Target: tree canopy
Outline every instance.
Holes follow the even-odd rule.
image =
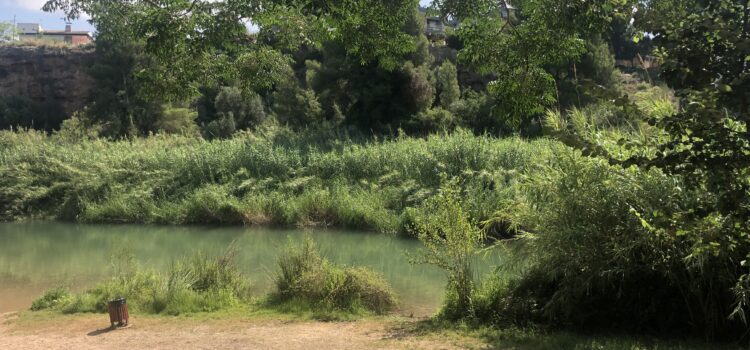
[[[401,30],[417,4],[417,0],[391,0],[374,2],[363,0],[328,1],[282,0],[227,0],[223,1],[197,0],[49,0],[44,6],[45,11],[62,11],[70,18],[76,18],[85,13],[96,27],[101,40],[126,41],[143,40],[147,51],[158,59],[167,69],[157,72],[173,84],[161,88],[160,93],[180,97],[198,90],[198,83],[213,79],[239,77],[243,80],[253,82],[254,89],[284,78],[274,67],[285,64],[285,53],[305,45],[319,45],[328,39],[345,44],[347,53],[362,63],[376,62],[386,69],[395,69],[397,58],[415,49],[413,39]],[[247,24],[257,25],[261,34],[271,35],[277,40],[272,44],[248,37]]]

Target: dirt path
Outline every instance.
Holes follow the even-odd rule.
[[[403,323],[408,321],[388,321],[368,320],[352,322],[330,322],[263,320],[259,319],[197,320],[178,318],[133,318],[129,328],[110,331],[102,328],[106,325],[107,315],[61,316],[46,320],[25,320],[16,314],[0,314],[0,349],[194,349],[436,349],[482,348],[483,344],[470,339],[449,339],[439,336],[418,336],[404,331]]]

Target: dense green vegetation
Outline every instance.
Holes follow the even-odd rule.
[[[433,12],[460,25],[449,34],[447,48],[427,39],[416,1],[226,1],[112,2],[104,0],[49,0],[46,10],[63,10],[71,17],[86,11],[100,30],[96,81],[102,87],[89,106],[51,135],[28,131],[0,133],[0,217],[7,220],[32,217],[99,222],[325,225],[414,234],[426,247],[413,261],[437,265],[449,276],[446,304],[440,315],[448,320],[497,326],[545,324],[558,327],[689,333],[710,338],[738,339],[746,335],[750,296],[750,130],[750,3],[746,0],[633,1],[533,0],[504,1],[434,0]],[[391,297],[374,277],[355,269],[333,268],[304,245],[281,259],[277,298],[307,303],[329,294],[324,304],[341,309],[386,310]],[[491,238],[512,238],[517,259],[484,282],[474,279],[471,260]],[[632,58],[651,53],[661,65],[658,77],[646,68],[624,75],[614,68],[613,52]],[[53,304],[66,295],[57,289],[36,304]],[[249,37],[244,23],[258,23],[259,32]],[[343,285],[344,295],[330,294],[330,288]]]
[[[497,139],[486,136],[478,137],[465,132],[421,138],[399,137],[392,140],[357,142],[325,133],[310,138],[281,131],[266,136],[244,135],[228,140],[207,141],[190,137],[164,136],[115,142],[100,140],[69,142],[60,135],[51,137],[35,132],[20,133],[0,132],[1,217],[8,219],[28,217],[49,218],[86,222],[194,224],[261,224],[346,227],[387,232],[404,231],[425,199],[430,197],[440,185],[442,176],[460,176],[469,198],[469,210],[477,220],[487,220],[499,208],[497,204],[512,199],[518,179],[556,156],[573,152],[557,142],[546,140],[527,142],[517,138]]]
[[[397,303],[388,283],[381,276],[365,268],[357,267],[338,267],[320,255],[311,237],[307,236],[302,244],[296,245],[290,243],[286,250],[278,260],[278,271],[275,277],[276,291],[271,295],[269,303],[279,305],[283,309],[290,310],[311,309],[318,313],[341,311],[356,314],[367,312],[381,314],[388,312]]]
[[[235,309],[254,302],[250,292],[250,281],[240,273],[236,262],[237,246],[233,243],[224,253],[214,257],[200,252],[191,257],[174,261],[165,273],[159,273],[141,268],[135,258],[126,251],[119,251],[111,257],[111,277],[78,294],[71,293],[67,287],[59,287],[48,290],[31,304],[31,311],[54,310],[67,314],[94,312],[106,312],[108,301],[118,298],[125,298],[131,310],[138,313],[174,315]],[[304,243],[299,246],[290,244],[278,259],[278,271],[275,277],[276,289],[260,304],[270,308],[299,313],[311,311],[318,318],[346,317],[350,315],[382,314],[393,308],[396,302],[391,288],[381,275],[362,267],[340,267],[323,258],[310,237],[306,237]]]
[[[236,307],[241,303],[249,301],[249,282],[240,274],[234,261],[236,247],[230,246],[224,254],[214,257],[210,257],[202,253],[174,262],[167,272],[162,274],[140,268],[134,257],[126,252],[118,252],[112,256],[112,277],[79,294],[74,294],[65,288],[60,287],[49,290],[32,303],[31,310],[55,309],[67,314],[89,312],[106,312],[108,301],[118,298],[126,298],[131,309],[135,312],[176,315],[184,313],[207,312]]]

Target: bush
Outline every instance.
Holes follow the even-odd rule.
[[[253,92],[245,93],[237,87],[222,87],[215,99],[214,106],[219,118],[225,118],[231,115],[237,124],[237,129],[244,129],[253,128],[258,125],[264,120],[266,116],[262,100],[258,94]]]
[[[65,305],[70,302],[72,297],[70,292],[67,288],[63,287],[58,287],[45,291],[43,295],[37,299],[32,302],[31,309],[32,311],[36,311],[48,309],[53,309]]]
[[[444,270],[448,276],[448,285],[445,305],[441,313],[445,317],[452,320],[469,319],[474,317],[474,310],[473,296],[475,287],[473,262],[483,245],[485,237],[484,233],[468,216],[463,207],[460,190],[455,179],[446,182],[437,195],[426,202],[423,215],[418,216],[413,229],[425,248],[412,259],[413,263],[430,264]]]
[[[279,258],[278,263],[279,269],[275,278],[276,292],[272,297],[272,301],[276,303],[301,303],[306,307],[318,312],[339,311],[357,314],[363,311],[381,314],[388,312],[396,303],[391,287],[385,281],[382,276],[365,268],[344,268],[336,266],[320,255],[314,243],[310,237],[306,237],[304,242],[298,246],[290,244],[287,249]]]
[[[439,107],[433,108],[421,112],[417,114],[412,122],[414,130],[421,130],[426,133],[437,132],[448,132],[454,130],[458,125],[458,119],[449,111]]]
[[[190,136],[198,136],[198,129],[195,121],[197,117],[198,113],[189,109],[190,108],[177,107],[170,105],[162,106],[163,111],[154,124],[155,131],[174,134],[180,134]]]
[[[651,223],[668,218],[699,198],[697,194],[683,192],[680,182],[657,171],[615,168],[603,161],[574,154],[556,158],[553,163],[540,167],[529,176],[522,187],[522,196],[507,212],[516,224],[525,229],[518,252],[526,257],[520,277],[490,284],[476,297],[478,313],[486,322],[541,322],[553,325],[594,329],[603,327],[641,331],[683,331],[690,329],[697,333],[725,335],[744,329],[738,320],[728,320],[735,301],[731,290],[736,280],[731,277],[735,270],[727,256],[718,253],[709,258],[691,258],[692,248],[700,240],[719,233],[717,223],[704,222],[694,232],[670,232],[653,230]]]

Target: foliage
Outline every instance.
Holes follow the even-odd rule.
[[[161,274],[140,269],[134,257],[125,251],[112,255],[112,278],[80,294],[72,295],[65,289],[58,288],[48,291],[33,303],[32,310],[52,309],[59,310],[65,313],[106,312],[108,301],[117,298],[126,298],[129,308],[137,312],[176,315],[186,313],[216,311],[233,307],[249,298],[248,283],[239,272],[235,264],[236,246],[232,245],[223,254],[212,258],[200,252],[193,257],[174,262],[166,274]]]
[[[263,103],[259,94],[253,93],[243,93],[240,89],[232,87],[222,87],[214,100],[215,109],[219,117],[228,117],[230,114],[235,119],[238,129],[248,129],[256,126],[262,122],[265,118],[265,113]]]
[[[493,73],[497,78],[488,87],[488,91],[499,103],[495,116],[507,128],[514,129],[541,114],[556,101],[555,79],[544,67],[562,63],[576,58],[585,52],[583,39],[602,30],[614,18],[629,14],[628,1],[537,0],[513,2],[520,15],[506,19],[502,18],[497,14],[508,11],[508,4],[504,1],[497,2],[480,0],[465,1],[446,0],[433,2],[446,16],[453,16],[464,22],[457,32],[465,45],[459,54],[460,61],[485,73]]]
[[[493,117],[493,112],[496,102],[494,99],[485,92],[478,92],[473,90],[469,90],[464,93],[462,98],[451,105],[450,111],[462,121],[466,125],[476,132],[479,133],[495,128],[497,124]]]
[[[425,216],[418,216],[413,228],[418,238],[424,245],[424,249],[412,258],[414,263],[434,265],[444,270],[448,276],[448,290],[446,304],[442,311],[442,315],[452,320],[467,319],[474,317],[474,306],[473,296],[475,287],[473,261],[481,249],[486,235],[466,213],[461,199],[462,195],[455,179],[447,180],[436,196],[429,199],[424,205]]]
[[[634,331],[653,330],[677,332],[689,329],[691,333],[719,337],[731,337],[741,334],[744,329],[740,321],[727,319],[736,300],[730,288],[736,283],[737,270],[728,263],[732,257],[722,254],[692,259],[693,249],[705,239],[721,233],[721,222],[715,218],[697,223],[692,231],[671,232],[654,228],[646,218],[670,219],[703,200],[703,193],[684,190],[682,181],[655,170],[623,169],[601,160],[574,153],[561,156],[529,173],[522,185],[517,200],[498,215],[500,219],[509,220],[524,232],[515,246],[517,276],[507,279],[507,273],[499,273],[496,278],[485,282],[474,297],[477,318],[491,324],[527,324],[537,322],[586,330],[606,328],[628,329]]]
[[[448,132],[453,130],[459,126],[459,120],[454,114],[449,111],[439,107],[421,112],[414,117],[411,123],[413,129],[428,133],[431,132]]]
[[[336,266],[320,255],[311,237],[307,236],[301,245],[296,246],[290,243],[285,252],[279,257],[278,264],[279,270],[275,278],[277,290],[272,297],[273,302],[279,303],[300,302],[307,304],[310,308],[320,310],[336,310],[357,313],[362,310],[379,314],[387,313],[395,304],[395,298],[390,286],[384,281],[383,277],[365,268],[343,268]]]
[[[66,142],[57,135],[47,136],[34,132],[0,132],[0,214],[4,220],[32,217],[61,219],[88,222],[182,224],[186,223],[298,225],[307,226],[322,225],[389,232],[402,231],[411,221],[406,209],[419,207],[440,185],[440,171],[461,178],[470,196],[466,199],[473,219],[486,220],[513,192],[516,180],[530,165],[566,151],[559,143],[546,140],[527,142],[517,138],[499,139],[458,131],[448,135],[435,135],[424,139],[409,137],[380,141],[351,138],[331,132],[295,134],[282,129],[253,134],[240,133],[232,139],[208,141],[176,135],[163,135],[119,141],[89,140]]]
[[[201,96],[195,103],[198,115],[198,120],[201,126],[203,137],[210,139],[231,137],[236,131],[254,129],[266,120],[266,108],[261,96],[254,92],[249,92],[233,86],[224,86],[217,88],[204,88]]]
[[[410,103],[406,106],[410,111],[417,112],[423,111],[432,106],[434,100],[435,92],[434,86],[431,82],[430,72],[426,66],[415,67],[411,62],[407,62],[402,68],[402,72],[406,80],[402,88],[402,92]]]
[[[443,108],[448,109],[453,104],[460,99],[461,95],[459,84],[458,85],[457,71],[456,67],[450,61],[446,61],[438,68],[437,75],[437,86],[439,93],[438,93],[440,104]]]
[[[155,122],[154,127],[158,132],[170,133],[188,135],[197,135],[198,129],[195,120],[197,116],[197,112],[192,111],[188,108],[165,105],[160,119]]]
[[[277,42],[285,49],[309,43],[314,45],[329,40],[346,45],[346,53],[361,64],[375,62],[388,69],[395,69],[398,57],[414,50],[412,38],[400,30],[416,6],[416,0],[402,0],[374,3],[362,0],[348,0],[341,3],[298,1],[236,1],[182,0],[166,2],[138,1],[114,2],[107,0],[48,0],[43,9],[49,12],[62,11],[70,18],[76,18],[84,13],[90,16],[90,20],[98,29],[100,37],[105,40],[118,40],[123,42],[145,39],[145,48],[166,70],[146,70],[144,74],[174,84],[164,85],[163,95],[175,99],[182,99],[195,94],[201,84],[238,73],[244,82],[266,85],[270,83],[267,79],[255,79],[258,73],[265,74],[273,71],[258,68],[276,65],[281,51],[263,45],[236,45],[240,43],[248,43],[245,23],[256,23],[263,30],[277,28],[293,30]],[[292,27],[279,24],[296,23]]]
[[[609,44],[598,37],[587,42],[587,52],[582,55],[580,64],[577,67],[577,73],[588,77],[599,85],[607,87],[613,85],[615,74],[615,58],[610,52]]]
[[[71,118],[64,120],[59,130],[55,135],[66,142],[78,142],[86,140],[92,140],[98,138],[102,130],[102,125],[87,125],[84,112],[76,112]]]
[[[234,119],[234,115],[222,115],[217,119],[213,120],[207,124],[202,127],[202,133],[204,137],[208,139],[221,138],[228,138],[232,136],[237,130],[237,125]]]
[[[750,255],[750,181],[750,135],[747,124],[750,119],[750,67],[748,60],[750,53],[750,2],[739,0],[673,2],[675,1],[656,1],[643,9],[644,14],[639,23],[642,27],[655,35],[653,42],[663,63],[661,77],[674,89],[682,107],[673,114],[661,113],[650,121],[664,130],[668,137],[654,156],[635,157],[627,164],[638,164],[663,169],[666,173],[684,178],[687,189],[704,193],[698,202],[682,211],[663,218],[643,215],[657,233],[665,235],[680,234],[696,240],[693,249],[682,257],[699,265],[718,259],[724,263],[724,276],[735,281],[736,307],[731,315],[736,319],[747,320],[750,290],[747,282],[750,278],[746,262]],[[723,321],[709,326],[709,331],[718,330]]]
[[[322,121],[323,111],[320,103],[315,93],[312,89],[303,89],[295,77],[291,76],[286,80],[279,84],[278,90],[273,94],[274,103],[273,110],[277,115],[277,119],[282,123],[299,128],[320,123]]]
[[[23,128],[32,128],[40,130],[51,131],[58,129],[65,118],[64,113],[60,105],[50,100],[43,102],[35,101],[25,97],[17,96],[4,96],[0,98],[0,129]]]
[[[70,292],[67,288],[63,287],[55,287],[57,288],[50,289],[44,292],[42,296],[32,302],[31,309],[33,311],[37,311],[47,309],[52,309],[65,304],[69,302],[72,297]]]
[[[429,68],[426,64],[418,65],[425,58],[413,58],[414,60],[402,60],[398,69],[389,71],[372,64],[363,66],[347,57],[344,48],[334,43],[326,43],[321,50],[320,55],[315,61],[309,60],[305,72],[307,87],[313,89],[320,103],[326,119],[334,124],[342,122],[350,126],[358,127],[362,130],[380,132],[391,131],[420,111],[431,106],[434,98],[434,84],[431,80]]]
[[[157,130],[155,125],[162,116],[163,106],[167,101],[159,92],[159,87],[153,86],[156,82],[138,72],[147,69],[161,69],[143,50],[143,44],[137,41],[128,42],[110,41],[99,38],[96,42],[96,59],[94,64],[87,70],[94,80],[92,91],[91,100],[84,113],[78,117],[85,119],[85,123],[91,125],[100,125],[102,129],[102,136],[114,137],[127,136],[136,136]]]

